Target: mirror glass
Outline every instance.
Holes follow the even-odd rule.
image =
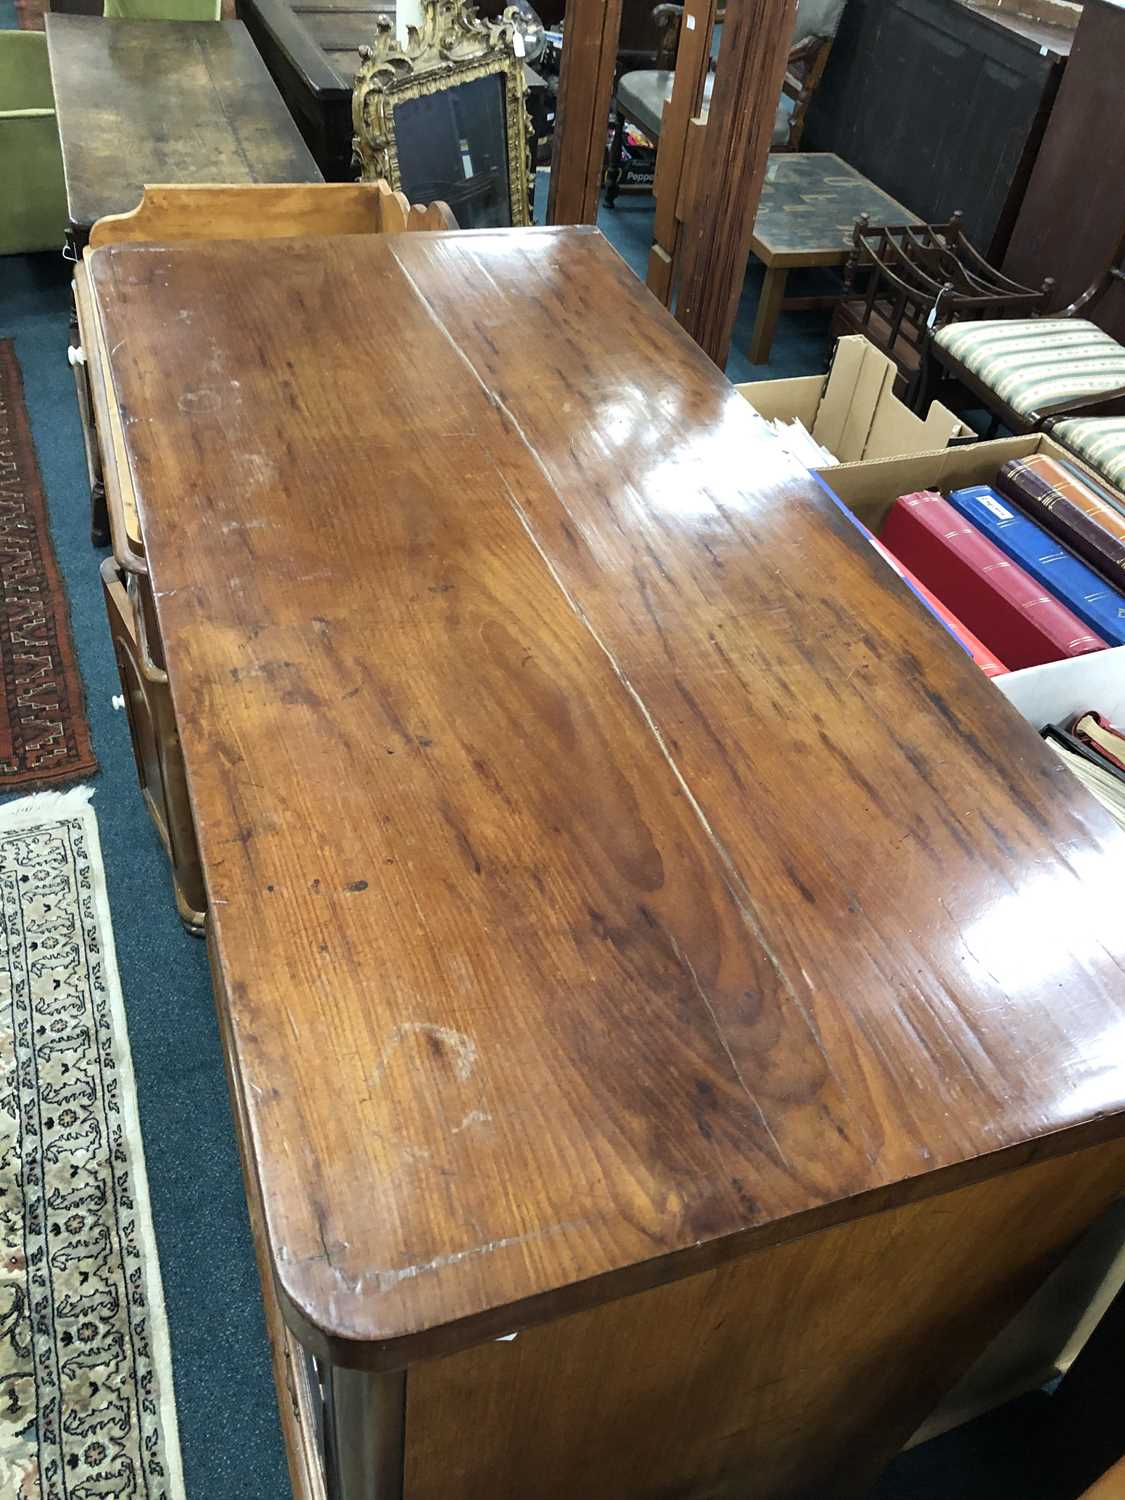
[[[436,93],[405,100],[394,107],[394,124],[401,190],[412,203],[424,204],[441,199],[449,205],[461,229],[510,227],[511,217],[503,73],[497,72]]]

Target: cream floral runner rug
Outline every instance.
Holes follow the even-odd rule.
[[[184,1494],[163,1297],[149,1204],[131,1061],[95,818],[86,786],[69,792],[41,794],[0,806],[0,1468],[0,1498],[14,1500],[181,1500]]]

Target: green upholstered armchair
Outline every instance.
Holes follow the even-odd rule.
[[[62,248],[67,219],[63,173],[45,36],[40,32],[0,30],[0,183],[4,184],[0,200],[0,255]]]
[[[221,0],[104,0],[104,17],[134,20],[195,21],[218,21],[221,16]]]

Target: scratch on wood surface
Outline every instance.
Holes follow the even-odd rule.
[[[466,1081],[473,1071],[477,1056],[477,1048],[475,1042],[465,1034],[448,1027],[426,1022],[405,1022],[395,1026],[384,1044],[383,1055],[378,1062],[373,1080],[376,1084],[386,1072],[392,1054],[410,1037],[419,1036],[434,1040],[449,1050],[455,1075],[458,1081]]]
[[[788,1169],[790,1164],[780,1143],[770,1125],[762,1105],[747,1083],[724,1031],[710,998],[700,980],[690,959],[682,950],[674,934],[666,930],[666,934],[677,958],[689,975],[693,985],[709,1016],[720,1044],[728,1059],[736,1080],[756,1112],[781,1164]]]
[[[460,1251],[438,1256],[426,1261],[400,1268],[378,1270],[360,1278],[352,1290],[357,1294],[370,1284],[379,1292],[383,1293],[393,1290],[403,1282],[412,1280],[424,1275],[446,1270],[469,1261],[486,1258],[501,1251],[542,1239],[551,1238],[583,1226],[585,1220],[571,1220],[543,1229],[495,1239]]]

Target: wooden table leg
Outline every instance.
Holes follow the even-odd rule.
[[[403,1500],[403,1482],[406,1381],[405,1373],[377,1374],[326,1365],[327,1382],[326,1403],[328,1468],[327,1487],[328,1500]]]
[[[764,364],[768,362],[773,338],[784,297],[787,273],[786,268],[778,266],[767,266],[758,305],[749,355],[752,364]]]

